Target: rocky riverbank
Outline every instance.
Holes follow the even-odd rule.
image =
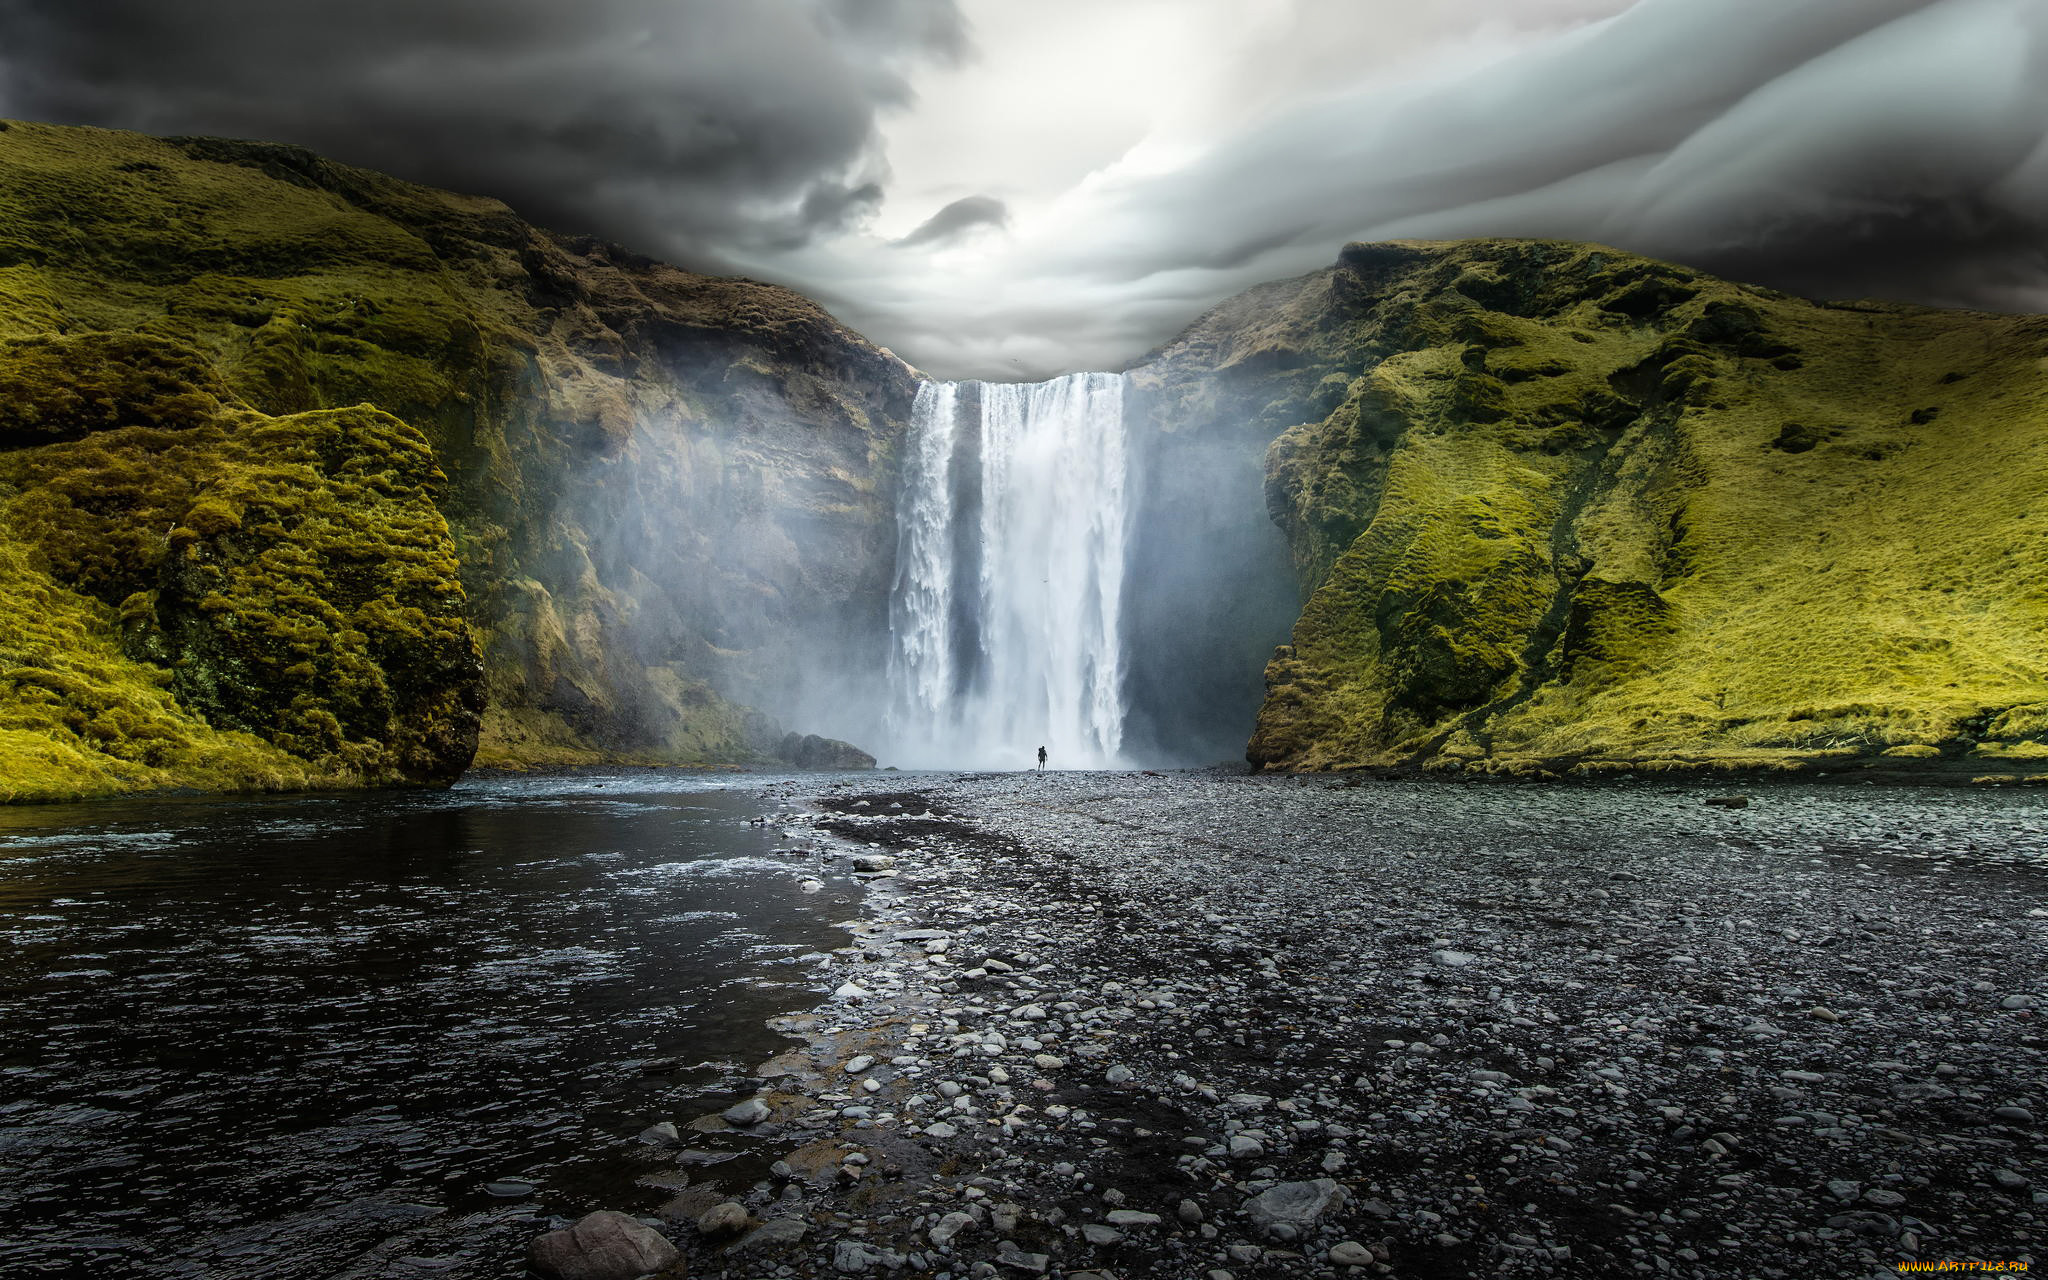
[[[2048,1070],[2039,1011],[2048,1000],[2048,801],[2034,793],[1773,785],[1742,808],[1706,804],[1721,791],[1636,785],[1515,787],[1192,774],[1032,774],[837,783],[813,805],[793,783],[778,790],[791,841],[867,868],[875,887],[852,944],[830,958],[830,1003],[777,1024],[801,1045],[760,1067],[761,1093],[683,1132],[666,1227],[690,1276],[1094,1277],[1891,1276],[1902,1259],[2030,1258],[2044,1226]]]

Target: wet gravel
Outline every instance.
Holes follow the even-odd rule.
[[[1176,773],[878,777],[809,797],[796,785],[769,794],[790,845],[873,881],[867,916],[826,967],[831,1003],[775,1024],[800,1044],[761,1068],[761,1103],[689,1125],[663,1227],[687,1252],[691,1276],[1137,1277],[1892,1276],[1903,1259],[2038,1259],[2048,1208],[2042,1120],[2048,1119],[2048,796],[2033,792],[1778,784],[1751,790],[1746,808],[1709,805],[1726,787],[1469,785]],[[736,1151],[751,1156],[745,1180],[698,1166]]]

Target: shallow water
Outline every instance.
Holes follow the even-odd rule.
[[[846,941],[832,923],[854,913],[855,886],[829,875],[823,892],[799,892],[796,875],[816,865],[747,820],[773,808],[762,783],[648,775],[469,781],[446,793],[128,802],[0,809],[0,1274],[291,1279],[296,1276],[516,1275],[518,1251],[547,1214],[659,1203],[636,1179],[674,1160],[633,1137],[656,1120],[686,1121],[746,1086],[746,1069],[784,1044],[761,1020],[815,1001],[811,955]]]

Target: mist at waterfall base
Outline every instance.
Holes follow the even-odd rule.
[[[765,392],[717,418],[641,417],[622,451],[587,464],[568,487],[565,525],[588,536],[521,553],[561,615],[581,607],[586,623],[533,627],[528,678],[548,710],[649,749],[690,750],[673,731],[692,714],[692,689],[705,688],[766,714],[768,735],[790,730],[846,740],[901,768],[1025,769],[1045,745],[1052,769],[1204,765],[1241,758],[1263,694],[1263,664],[1286,635],[1300,604],[1283,536],[1263,508],[1263,439],[1210,440],[1166,430],[1123,374],[1078,373],[1036,384],[921,381],[872,493],[846,482],[870,467],[867,442]]]
[[[1043,745],[1053,767],[1083,769],[1212,762],[1239,757],[1260,697],[1263,656],[1282,639],[1297,603],[1280,535],[1263,516],[1258,458],[1152,432],[1131,411],[1122,374],[1078,373],[1035,384],[926,382],[918,391],[901,468],[895,574],[891,595],[888,700],[879,743],[888,760],[912,767],[1016,768],[1030,763]]]

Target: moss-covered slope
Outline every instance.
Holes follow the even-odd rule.
[[[498,202],[424,189],[286,147],[12,123],[0,125],[0,514],[0,608],[24,621],[0,630],[0,793],[19,797],[174,784],[220,787],[445,778],[467,764],[482,713],[480,758],[496,763],[744,759],[781,730],[723,695],[772,701],[811,666],[803,637],[828,634],[855,650],[878,631],[887,593],[888,495],[880,479],[911,390],[911,372],[797,295],[766,284],[702,277],[527,225]]]
[[[1256,290],[1216,310],[1137,373],[1154,417],[1168,427],[1269,439],[1267,505],[1288,536],[1307,605],[1275,659],[1249,757],[1263,766],[1316,769],[1408,763],[1514,772],[1720,766],[1809,766],[1851,755],[1958,759],[1987,774],[2029,770],[2048,748],[2048,320],[1867,304],[1815,304],[1595,246],[1543,241],[1351,245],[1334,269]]]

